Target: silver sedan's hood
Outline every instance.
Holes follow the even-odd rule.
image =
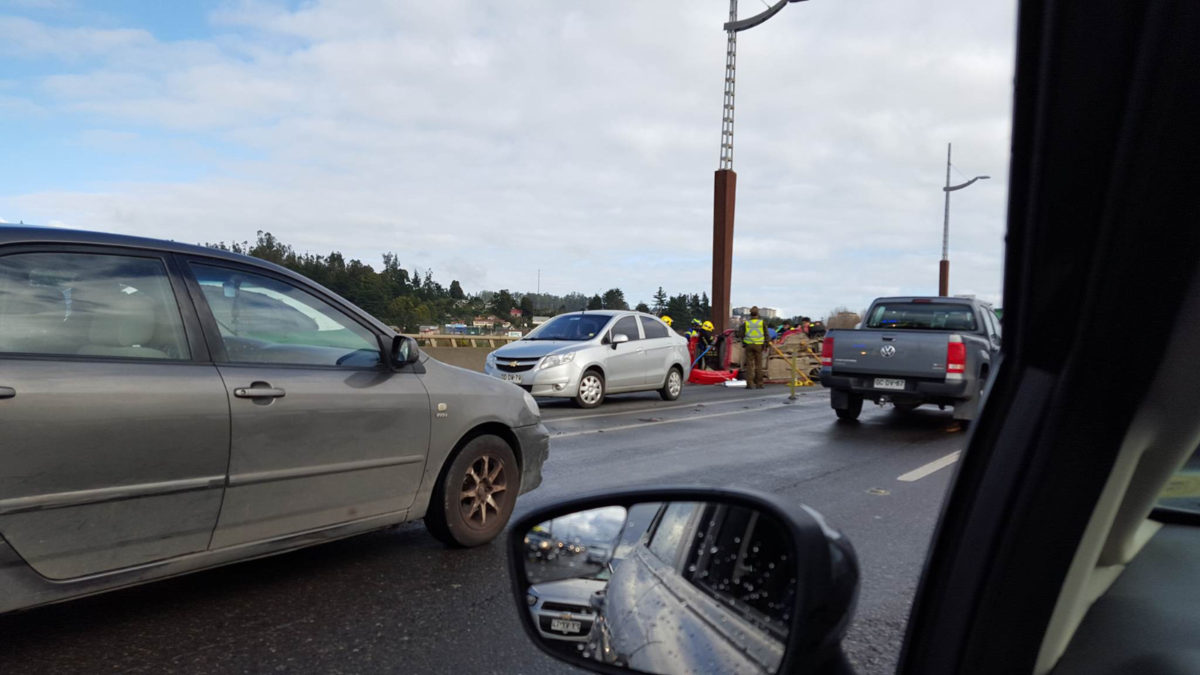
[[[541,341],[533,340],[520,340],[500,348],[494,352],[497,358],[538,358],[566,347],[581,347],[590,344],[586,341],[552,340]]]

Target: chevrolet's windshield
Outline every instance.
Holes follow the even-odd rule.
[[[600,333],[612,316],[581,313],[574,313],[555,317],[530,333],[524,340],[547,340],[586,341]]]

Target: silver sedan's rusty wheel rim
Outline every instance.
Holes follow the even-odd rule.
[[[679,371],[672,369],[668,375],[667,382],[667,391],[671,397],[675,397],[679,395],[682,387],[682,377]]]
[[[460,511],[464,521],[474,529],[484,529],[501,517],[501,505],[506,497],[503,493],[507,491],[507,477],[503,461],[491,455],[483,455],[474,461],[468,468],[464,476],[460,492]]]
[[[579,397],[586,405],[594,405],[600,402],[603,392],[603,386],[599,376],[593,373],[587,373],[580,382]]]

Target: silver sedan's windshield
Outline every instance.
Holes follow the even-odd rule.
[[[612,316],[581,313],[573,313],[555,317],[526,336],[524,340],[551,340],[584,341],[588,340],[600,333]]]

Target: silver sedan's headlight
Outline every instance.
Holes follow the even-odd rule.
[[[543,358],[539,365],[539,371],[568,363],[574,360],[576,352],[568,352],[559,354],[552,354]]]
[[[493,352],[488,354],[486,358],[485,365],[488,368],[495,368],[497,360],[495,352]]]

